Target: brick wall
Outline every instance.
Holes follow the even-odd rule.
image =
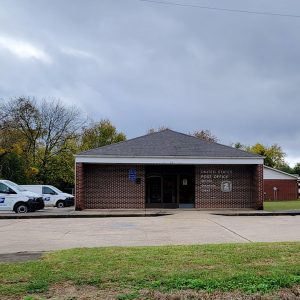
[[[269,180],[264,180],[264,185],[265,199],[274,201],[279,200],[294,200],[298,199],[298,185],[297,180],[279,180],[267,179]],[[274,195],[274,190],[272,189],[276,186],[277,190]]]
[[[119,209],[126,208],[130,209],[139,208],[141,209],[145,207],[145,168],[141,165],[114,165],[82,164],[76,164],[76,210],[87,209]],[[261,209],[263,205],[263,165],[251,166],[226,166],[222,165],[208,166],[203,165],[195,167],[195,208],[254,208]],[[141,179],[141,184],[129,181],[128,174],[130,168],[134,168],[137,172],[137,177]]]
[[[138,165],[94,165],[86,164],[84,169],[85,203],[85,208],[108,209],[118,208],[121,209],[126,209],[145,208],[145,191],[144,166]],[[141,179],[141,183],[138,184],[129,180],[129,169],[135,169],[137,173],[137,177]]]
[[[84,203],[85,196],[84,183],[84,165],[81,163],[76,163],[76,168],[75,173],[76,171],[75,180],[75,209],[78,210],[82,210],[85,208]]]
[[[232,166],[217,165],[213,166],[196,166],[195,187],[195,208],[258,208],[260,199],[260,193],[258,190],[262,182],[260,180],[262,173],[259,173],[260,169],[252,166]]]
[[[263,170],[263,165],[255,165],[257,166],[253,166],[253,183],[252,187],[253,191],[253,198],[254,204],[253,208],[260,209],[260,210],[263,209],[264,193],[264,189]]]

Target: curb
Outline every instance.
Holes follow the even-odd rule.
[[[49,219],[54,218],[52,219],[59,218],[96,218],[127,217],[155,217],[171,215],[168,213],[155,213],[146,214],[148,213],[144,214],[112,214],[102,215],[104,214],[98,215],[95,214],[91,215],[62,215],[28,215],[24,214],[6,215],[0,215],[0,219]]]
[[[213,215],[228,216],[296,216],[300,215],[300,212],[296,211],[298,212],[275,212],[257,213],[213,213]]]

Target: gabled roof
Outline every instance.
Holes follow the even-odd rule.
[[[286,178],[294,179],[298,180],[299,178],[300,177],[296,174],[291,174],[274,168],[267,166],[264,165],[264,179],[288,179]]]
[[[162,131],[149,134],[122,142],[117,143],[86,151],[80,153],[76,156],[107,157],[183,157],[206,158],[263,158],[262,156],[251,153],[231,147],[212,142],[207,141],[185,134],[167,129]]]

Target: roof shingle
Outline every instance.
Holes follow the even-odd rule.
[[[78,156],[97,156],[101,157],[105,156],[120,157],[166,157],[170,156],[187,157],[232,158],[262,158],[261,156],[231,147],[212,142],[210,142],[185,134],[166,129],[162,131],[149,134],[122,142],[109,145],[79,153]]]

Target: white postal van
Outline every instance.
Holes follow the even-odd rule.
[[[44,202],[42,196],[36,193],[28,191],[15,183],[8,180],[0,180],[0,211],[14,211],[17,213],[24,213],[36,211],[44,208]]]
[[[22,185],[22,187],[30,191],[40,194],[42,194],[45,205],[45,206],[56,207],[60,208],[72,206],[74,205],[74,196],[72,195],[61,191],[55,187],[50,185]]]

